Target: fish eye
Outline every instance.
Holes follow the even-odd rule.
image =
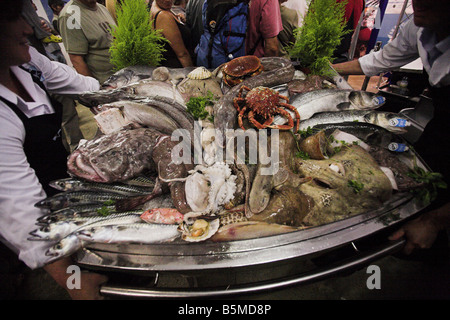
[[[49,226],[45,226],[41,228],[41,231],[44,232],[49,232],[50,231],[50,227]]]
[[[57,243],[54,247],[55,250],[61,250],[62,249],[62,245],[58,243],[58,245]]]

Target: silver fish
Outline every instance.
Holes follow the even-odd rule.
[[[148,66],[144,65],[135,65],[137,66],[132,66],[124,68],[118,71],[109,77],[101,86],[101,90],[111,90],[116,89],[131,83],[137,82],[143,79],[147,79],[152,77],[152,74],[155,69],[155,67]]]
[[[48,249],[45,254],[47,256],[53,257],[55,260],[66,256],[69,256],[79,250],[82,246],[82,242],[76,235],[72,234],[62,239],[57,243],[53,246]]]
[[[128,196],[110,192],[99,192],[77,191],[67,192],[59,193],[55,195],[42,200],[35,204],[36,207],[42,208],[46,208],[52,211],[54,211],[71,206],[75,205],[88,204],[104,204],[106,205],[114,203],[117,200],[127,198]]]
[[[175,87],[171,83],[167,82],[148,79],[144,79],[137,82],[129,84],[113,90],[100,90],[92,92],[84,92],[79,95],[79,102],[88,107],[93,107],[98,105],[126,99],[137,99],[155,96],[156,95],[166,97],[174,101],[178,101],[180,103],[184,103],[184,99]]]
[[[153,190],[154,184],[153,182],[153,186],[143,187],[136,186],[119,183],[113,183],[111,184],[86,181],[74,178],[67,178],[63,179],[55,180],[49,183],[50,186],[58,190],[63,191],[92,191],[111,192],[129,196],[141,195],[150,193]]]
[[[305,130],[309,127],[313,128],[315,126],[319,124],[333,123],[354,122],[368,123],[376,125],[396,134],[401,134],[406,132],[405,126],[409,125],[408,121],[399,114],[390,112],[369,110],[347,110],[349,111],[331,112],[326,112],[318,114],[311,118],[300,122],[299,130]]]
[[[296,107],[300,115],[300,122],[310,118],[315,114],[325,112],[334,112],[346,110],[370,110],[378,108],[385,103],[385,98],[381,96],[368,92],[351,90],[328,89],[316,90],[301,94],[293,95],[290,99],[289,103],[295,107]],[[276,116],[273,123],[279,125],[286,123],[286,119],[280,116]],[[293,117],[295,116],[293,112],[289,111]]]
[[[180,236],[178,229],[178,225],[160,224],[151,224],[143,222],[141,223],[115,225],[94,226],[81,230],[77,235],[79,239],[88,242],[113,243],[143,243],[145,244],[172,241]]]
[[[85,228],[101,225],[112,225],[132,223],[141,221],[140,215],[142,214],[142,211],[117,213],[105,217],[101,216],[89,217],[80,217],[65,221],[60,221],[43,226],[30,232],[31,237],[27,239],[32,241],[36,240],[42,240],[49,241],[47,240],[57,241],[72,233],[79,231]]]

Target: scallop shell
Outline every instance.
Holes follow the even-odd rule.
[[[202,80],[211,78],[212,74],[209,70],[204,67],[199,67],[191,71],[187,76],[188,78],[194,80]]]
[[[204,241],[212,237],[218,230],[220,226],[220,219],[216,219],[208,222],[208,226],[206,230],[202,235],[198,236],[192,236],[190,228],[185,222],[181,225],[182,239],[189,242],[197,242]]]

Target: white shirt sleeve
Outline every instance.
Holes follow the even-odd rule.
[[[38,228],[36,220],[47,212],[35,207],[34,204],[47,197],[34,171],[28,163],[23,147],[25,136],[25,130],[22,122],[15,113],[0,100],[0,234],[0,239],[7,246],[14,251],[25,264],[32,269],[44,266],[54,258],[45,255],[46,250],[56,243],[49,241],[28,241],[29,233]],[[44,78],[44,84],[50,92],[61,94],[76,95],[84,91],[95,91],[99,89],[99,84],[96,79],[80,75],[69,66],[56,62],[51,61],[37,52],[34,48],[30,47],[31,62],[29,64],[34,66],[41,71]],[[5,97],[11,96],[16,97],[6,88],[0,85],[0,93]],[[18,101],[10,97],[9,102]],[[35,101],[44,104],[48,101]]]
[[[44,78],[43,82],[49,92],[52,93],[75,96],[75,97],[82,92],[89,91],[95,91],[99,90],[100,86],[99,82],[95,78],[82,75],[76,72],[76,70],[69,66],[55,61],[52,61],[38,52],[35,48],[30,47],[31,60],[29,64],[41,71]]]
[[[379,51],[370,53],[358,59],[365,76],[375,76],[382,72],[388,72],[407,64],[419,58],[419,53],[417,43],[417,33],[419,28],[413,24],[413,18],[401,26],[398,36],[393,40],[387,44]]]
[[[22,123],[15,113],[8,107],[0,102],[0,148],[1,152],[0,163],[0,233],[2,240],[7,246],[18,254],[20,259],[29,267],[33,269],[44,265],[49,261],[49,257],[45,256],[45,252],[53,243],[44,241],[40,242],[26,240],[29,236],[29,232],[37,228],[36,224],[36,219],[45,213],[34,206],[35,203],[45,198],[45,193],[35,174],[34,170],[30,166],[26,158],[23,148],[23,142],[25,138],[25,133]]]

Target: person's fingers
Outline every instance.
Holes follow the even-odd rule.
[[[404,247],[403,249],[403,253],[406,255],[410,255],[414,250],[416,246],[415,245],[415,244],[411,242],[407,242]]]
[[[398,240],[404,236],[405,235],[405,231],[402,229],[400,229],[396,231],[387,238],[392,241]]]

